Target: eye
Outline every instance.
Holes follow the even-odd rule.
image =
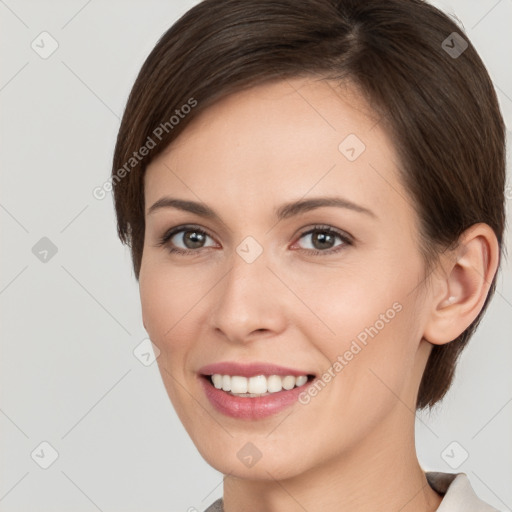
[[[315,226],[315,227],[302,234],[298,240],[305,240],[305,241],[300,248],[305,250],[309,253],[316,255],[321,253],[326,254],[337,252],[345,246],[354,244],[348,235],[329,226]]]
[[[167,246],[169,252],[185,254],[197,253],[199,249],[218,245],[213,240],[203,229],[193,226],[178,226],[166,232],[160,239],[157,246]],[[209,238],[213,243],[207,243]]]

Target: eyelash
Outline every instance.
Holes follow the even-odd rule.
[[[341,251],[344,247],[353,245],[353,242],[350,236],[329,226],[321,225],[315,225],[314,227],[300,234],[298,240],[307,235],[317,232],[327,233],[338,237],[343,243],[338,245],[333,248],[324,250],[308,249],[297,249],[304,251],[309,254],[314,256],[319,255],[333,254]],[[167,246],[168,252],[183,255],[197,255],[201,248],[195,249],[183,249],[173,247],[167,244],[173,236],[181,232],[193,231],[193,232],[213,238],[203,229],[192,225],[186,225],[173,228],[165,233],[159,240],[156,246]]]

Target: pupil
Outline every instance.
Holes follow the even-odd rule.
[[[334,240],[334,238],[331,234],[323,233],[316,233],[313,237],[313,245],[314,245],[316,249],[320,249],[331,248]]]
[[[193,231],[189,231],[185,233],[184,240],[185,245],[189,248],[200,248],[204,242],[204,235]]]

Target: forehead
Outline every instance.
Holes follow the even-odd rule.
[[[229,200],[243,202],[246,206],[262,204],[260,200],[280,202],[284,199],[292,200],[309,193],[313,195],[342,192],[363,204],[373,203],[377,207],[386,208],[396,202],[397,196],[404,195],[396,171],[397,158],[391,141],[376,115],[355,88],[347,84],[339,84],[308,78],[298,78],[260,85],[231,95],[210,106],[197,116],[177,139],[147,167],[145,179],[146,209],[167,190],[194,200],[211,198],[227,205]]]
[[[182,134],[164,151],[162,156],[170,152],[175,154],[185,152],[192,146],[202,145],[208,147],[215,145],[219,157],[222,149],[228,148],[231,154],[243,142],[247,146],[264,142],[268,144],[273,141],[275,145],[282,144],[283,150],[302,140],[312,142],[316,138],[321,137],[332,143],[339,142],[349,133],[357,134],[361,139],[378,124],[379,118],[354,86],[346,82],[337,83],[310,77],[305,77],[269,82],[232,94],[218,101],[194,118]],[[375,139],[381,139],[384,134],[378,130],[370,136]]]

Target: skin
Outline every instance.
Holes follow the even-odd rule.
[[[263,85],[226,97],[201,113],[173,143],[148,166],[145,178],[146,235],[139,281],[144,327],[161,353],[157,360],[166,390],[186,430],[206,461],[224,474],[224,511],[251,511],[257,502],[260,510],[272,511],[434,511],[442,498],[429,487],[415,452],[414,425],[417,391],[432,344],[447,343],[459,335],[477,315],[483,304],[497,266],[497,241],[488,225],[476,224],[461,237],[459,250],[443,256],[436,270],[426,280],[424,263],[419,250],[418,221],[408,194],[399,181],[393,144],[386,132],[355,88],[304,77]],[[227,417],[216,411],[204,394],[197,372],[202,365],[219,361],[270,362],[321,376],[365,328],[371,326],[396,302],[402,308],[306,406],[299,403],[269,418],[251,421]],[[371,210],[375,216],[333,206],[319,208],[276,221],[275,210],[285,202],[324,196],[339,196]],[[164,246],[157,244],[167,230],[188,223],[207,231],[203,246],[191,246],[192,254],[169,253],[169,247],[185,248],[182,231]],[[220,217],[220,221],[170,207],[148,212],[150,206],[165,195],[208,205]],[[330,255],[307,231],[319,223],[349,234],[354,242],[348,245],[334,236]],[[351,163],[337,147],[350,134],[355,134],[367,148]],[[264,251],[250,264],[235,251],[248,235],[254,238]],[[236,455],[249,441],[262,453],[259,461],[249,469]]]

